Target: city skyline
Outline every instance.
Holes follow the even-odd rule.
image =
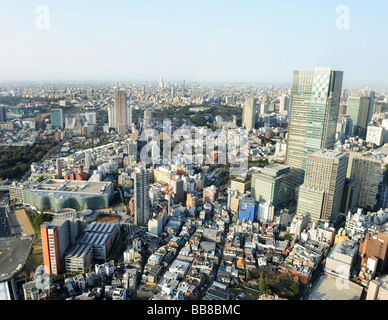
[[[8,81],[142,81],[157,80],[160,76],[167,81],[181,81],[185,79],[201,82],[257,83],[291,83],[292,70],[302,70],[320,66],[345,71],[344,86],[388,86],[388,82],[385,78],[385,43],[377,47],[356,45],[369,37],[383,38],[386,23],[381,15],[387,5],[377,1],[366,6],[363,2],[333,1],[319,3],[278,1],[279,6],[258,1],[245,1],[238,5],[232,1],[213,1],[203,6],[199,2],[182,4],[176,1],[158,2],[150,0],[146,3],[116,1],[108,5],[86,2],[82,3],[49,1],[44,6],[48,11],[47,29],[38,27],[44,12],[38,10],[41,3],[33,1],[3,4],[0,26],[8,32],[0,34],[0,39],[5,48],[13,48],[2,52],[0,65],[2,69],[1,82]],[[349,29],[340,29],[337,24],[341,15],[341,5],[349,9]]]

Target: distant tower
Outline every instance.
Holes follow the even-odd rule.
[[[150,128],[152,124],[152,111],[150,110],[145,110],[144,113],[144,118],[143,122],[144,128]]]
[[[135,225],[146,225],[150,217],[149,204],[149,187],[150,173],[144,167],[140,167],[135,169],[134,187],[134,219]]]
[[[91,156],[90,151],[85,151],[85,168],[83,169],[88,170],[89,170],[91,166]]]
[[[289,105],[290,99],[286,96],[288,95],[283,95],[280,99],[280,101],[279,112],[284,113],[282,112],[289,111]]]
[[[127,109],[126,92],[123,90],[117,90],[119,91],[115,91],[114,96],[114,126],[116,130],[118,130],[121,123],[122,124],[127,125]]]
[[[62,159],[58,158],[57,157],[56,162],[57,174],[58,178],[62,178]]]
[[[115,128],[115,124],[114,109],[112,106],[110,106],[107,108],[108,116],[108,124],[109,128]]]
[[[329,68],[316,68],[311,70],[294,71],[291,97],[289,115],[289,122],[285,163],[292,168],[294,179],[294,187],[301,185],[304,179],[305,168],[307,160],[307,155],[321,149],[333,149],[334,147],[337,122],[343,78],[343,71],[334,71]]]
[[[247,98],[245,102],[245,103],[243,111],[243,118],[242,125],[246,127],[249,131],[255,128],[256,120],[256,105],[257,99],[253,98]]]
[[[50,120],[53,128],[56,128],[63,129],[63,118],[62,109],[52,109],[50,115]]]
[[[0,106],[0,123],[3,122],[7,122],[7,108],[5,107]]]

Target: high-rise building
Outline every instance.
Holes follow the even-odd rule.
[[[345,182],[341,211],[343,213],[348,213],[348,211],[352,211],[357,205],[359,200],[360,190],[360,186],[361,186],[359,182],[353,179],[349,179],[347,178]]]
[[[218,199],[219,193],[219,189],[214,185],[212,185],[203,189],[203,203],[213,203]]]
[[[375,91],[371,91],[369,95],[370,99],[370,104],[368,118],[368,124],[371,120],[373,115],[373,113],[377,112],[376,107],[375,101],[376,95]]]
[[[368,118],[369,114],[369,110],[371,106],[371,97],[349,97],[346,112],[346,114],[350,116],[351,120],[350,134],[365,139],[367,131]]]
[[[348,162],[348,153],[322,149],[313,153],[308,155],[305,173],[304,184],[300,187],[297,208],[297,213],[304,214],[308,214],[310,220],[326,221],[332,219],[341,212],[342,198],[346,177],[346,173]]]
[[[255,98],[247,98],[244,105],[243,114],[242,125],[244,126],[249,130],[251,130],[255,128],[256,122],[256,105],[257,99]]]
[[[107,106],[108,120],[108,124],[109,128],[115,128],[115,120],[114,111],[114,107],[110,106],[108,108]]]
[[[149,202],[149,189],[150,175],[149,171],[142,167],[135,168],[134,183],[134,219],[135,225],[147,225],[150,218]]]
[[[268,201],[276,207],[283,204],[287,204],[288,201],[290,201],[293,193],[292,186],[292,178],[290,170],[290,167],[278,164],[272,164],[263,168],[261,172],[253,174],[252,176],[251,193],[257,203],[264,203]]]
[[[248,197],[242,197],[239,208],[239,220],[240,222],[245,221],[255,221],[256,219],[257,204],[255,202],[254,198]]]
[[[84,168],[87,172],[90,169],[92,160],[91,158],[91,154],[90,151],[85,151],[85,168]]]
[[[285,164],[291,167],[293,172],[295,182],[294,187],[300,186],[303,182],[306,163],[307,159],[307,155],[321,149],[333,149],[334,146],[338,112],[342,87],[343,71],[334,71],[329,68],[314,68],[316,69],[301,71],[294,71],[291,95],[289,118],[289,123]]]
[[[7,108],[2,106],[0,106],[0,123],[3,122],[7,122]]]
[[[355,152],[350,152],[349,157],[349,162],[346,174],[347,178],[353,179],[360,183],[360,192],[358,201],[357,205],[362,208],[369,209],[373,209],[376,199],[380,177],[382,173],[382,164],[380,159],[372,155],[365,155],[361,153]]]
[[[75,244],[76,237],[84,231],[85,224],[82,220],[74,218],[67,219],[61,218],[55,218],[50,222],[45,222],[40,226],[42,242],[43,260],[45,266],[50,274],[58,275],[64,270],[65,254],[69,247]]]
[[[150,110],[144,110],[143,124],[144,128],[151,128],[152,122],[152,111]]]
[[[286,111],[288,112],[289,110],[290,99],[289,98],[287,95],[283,95],[280,99],[279,113],[280,112],[282,113]]]
[[[184,200],[184,182],[181,178],[172,180],[172,185],[174,196],[174,200],[176,203],[183,202]]]
[[[369,126],[367,127],[366,142],[374,144],[378,147],[381,147],[384,141],[384,137],[386,134],[385,132],[385,128],[381,126]]]
[[[117,131],[119,128],[120,124],[125,125],[127,128],[127,110],[128,112],[126,94],[125,90],[122,89],[114,92],[114,127]]]
[[[57,175],[58,179],[61,179],[62,177],[62,159],[58,158],[56,160],[56,165]]]
[[[50,119],[52,126],[52,128],[56,128],[63,129],[63,116],[62,109],[52,109],[50,113]]]
[[[133,107],[130,105],[131,106],[127,106],[127,121],[126,119],[127,128],[131,128],[132,126],[132,111]]]
[[[85,118],[89,125],[90,124],[95,124],[97,123],[96,112],[85,112],[85,115],[84,113]]]
[[[365,239],[360,242],[359,250],[359,254],[361,259],[361,265],[366,264],[368,258],[374,257],[378,259],[376,272],[380,274],[388,273],[388,229],[383,229],[376,233],[368,233],[365,235]]]

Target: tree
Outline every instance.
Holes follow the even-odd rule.
[[[265,294],[268,288],[268,286],[264,278],[264,274],[263,270],[260,274],[260,278],[259,289],[263,294]]]
[[[292,282],[292,285],[291,283],[290,289],[294,295],[295,296],[297,296],[300,292],[300,287],[299,282]]]

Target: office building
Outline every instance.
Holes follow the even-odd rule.
[[[288,112],[289,110],[290,99],[289,98],[287,95],[283,95],[280,99],[279,112],[281,113]]]
[[[156,236],[158,236],[162,233],[163,229],[166,224],[167,220],[167,214],[165,210],[164,210],[162,211],[161,211],[151,219],[148,222],[148,231]]]
[[[260,173],[254,173],[252,176],[251,193],[257,203],[264,203],[268,201],[276,207],[282,205],[287,204],[291,200],[293,193],[292,184],[292,177],[290,167],[284,165],[276,164],[271,164],[264,167]]]
[[[369,282],[369,284],[367,292],[366,300],[388,300],[388,275],[385,275],[380,277]]]
[[[388,232],[386,227],[378,232],[370,232],[366,234],[364,240],[360,241],[359,251],[359,255],[361,259],[361,265],[366,265],[368,258],[377,258],[378,262],[377,263],[376,274],[383,274],[388,272]]]
[[[108,108],[107,106],[108,120],[108,127],[111,129],[115,128],[115,122],[114,109],[115,111],[114,107],[110,106]]]
[[[152,111],[150,110],[144,110],[143,125],[145,129],[150,128],[151,128],[152,124]]]
[[[236,179],[231,181],[231,185],[230,190],[232,191],[236,191],[240,194],[242,195],[246,193],[245,192],[251,189],[251,180],[248,180]]]
[[[353,267],[357,257],[357,253],[358,247],[357,241],[353,240],[347,240],[334,245],[334,246],[326,258],[325,271],[336,276],[349,280],[351,276]]]
[[[380,147],[383,145],[384,141],[385,132],[385,128],[380,126],[369,126],[367,127],[366,142],[374,144],[378,147]]]
[[[144,167],[140,167],[135,169],[134,183],[134,210],[135,208],[134,217],[134,221],[135,225],[147,225],[150,218],[150,211],[149,207],[150,203],[149,198],[149,193],[150,173]]]
[[[256,218],[256,214],[257,206],[255,202],[254,198],[248,197],[242,197],[239,208],[239,220],[240,222],[245,221],[249,221],[253,222]]]
[[[0,123],[3,122],[7,122],[7,108],[3,106],[0,106]]]
[[[203,189],[203,203],[213,203],[218,199],[219,193],[219,189],[214,185],[212,185]]]
[[[305,172],[304,184],[300,187],[297,208],[297,212],[301,214],[308,214],[311,220],[319,220],[324,221],[332,219],[341,212],[342,199],[346,176],[346,171],[348,163],[348,153],[322,149],[313,153],[308,155]]]
[[[303,183],[305,168],[307,159],[307,155],[321,149],[333,149],[335,141],[336,128],[340,98],[342,87],[343,71],[334,71],[329,68],[315,68],[317,69],[302,71],[294,71],[290,103],[289,122],[285,164],[293,169],[294,182],[293,186],[296,187]]]
[[[63,129],[64,127],[63,116],[62,109],[52,109],[50,113],[50,120],[52,127],[52,128],[56,128]]]
[[[71,246],[75,244],[75,239],[83,232],[84,226],[83,220],[71,218],[71,219],[56,218],[49,222],[43,223],[40,227],[42,241],[43,261],[48,273],[57,275],[64,271],[65,263],[65,253]]]
[[[365,139],[367,131],[368,118],[369,114],[369,109],[371,105],[371,97],[349,97],[346,112],[346,114],[350,116],[351,121],[350,130],[350,134]]]
[[[57,175],[58,179],[59,179],[63,178],[62,173],[62,159],[58,158],[56,160],[56,165]]]
[[[262,223],[272,223],[274,219],[274,215],[275,207],[270,203],[272,202],[268,201],[264,203],[259,203],[257,207],[257,220],[261,222]]]
[[[174,201],[177,203],[183,202],[184,200],[184,182],[181,178],[172,180],[172,189],[174,196]]]
[[[360,191],[361,186],[359,182],[353,179],[348,179],[348,177],[345,181],[343,196],[342,203],[341,212],[346,214],[348,211],[352,211],[355,207],[357,207],[359,201]]]
[[[124,126],[125,129],[129,128],[128,127],[127,119],[128,119],[127,113],[128,109],[127,104],[127,99],[125,90],[121,89],[114,92],[114,129],[119,130],[120,125]]]
[[[360,183],[360,188],[359,197],[358,201],[357,206],[367,209],[373,209],[376,199],[378,189],[378,185],[380,181],[380,176],[383,172],[381,160],[377,157],[356,152],[349,152],[349,162],[346,177],[349,179],[353,179]]]
[[[242,126],[246,127],[249,131],[255,128],[256,122],[256,107],[257,99],[253,98],[247,98],[244,105],[243,111]]]

